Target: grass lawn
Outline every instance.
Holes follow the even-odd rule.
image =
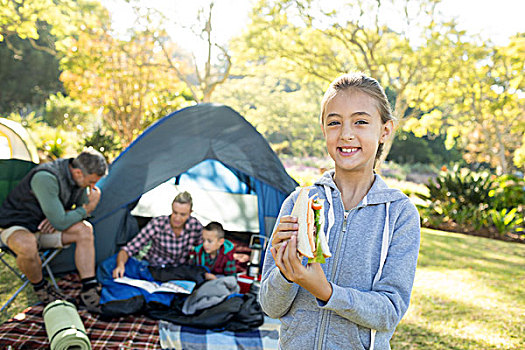
[[[420,255],[411,304],[408,311],[393,337],[391,344],[393,349],[457,350],[470,349],[525,349],[525,245],[433,230],[423,229]],[[30,286],[0,318],[0,324],[36,301]],[[0,302],[7,300],[7,293],[16,287],[16,282],[6,268],[0,269]]]
[[[391,343],[393,349],[517,349],[525,349],[525,244],[510,243],[482,238],[427,229],[423,229],[418,268],[410,306],[408,311],[398,328]]]
[[[27,286],[22,293],[18,295],[16,299],[9,305],[9,307],[0,314],[0,324],[3,323],[11,317],[24,310],[27,306],[32,305],[38,302],[38,300],[34,294],[31,286]],[[3,305],[8,300],[12,293],[18,289],[22,284],[21,282],[4,264],[0,262],[0,304]],[[14,259],[10,254],[3,257],[12,266],[16,266]]]

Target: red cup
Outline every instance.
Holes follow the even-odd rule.
[[[253,284],[254,277],[249,276],[245,275],[238,275],[237,278],[238,284],[240,287],[240,293],[245,294],[249,292],[252,282]]]

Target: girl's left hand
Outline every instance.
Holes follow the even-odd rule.
[[[301,260],[298,256],[297,251],[297,238],[294,234],[289,240],[283,243],[281,247],[277,250],[273,247],[271,249],[272,256],[273,256],[277,266],[285,277],[289,280],[298,284],[311,293],[317,298],[326,302],[330,299],[332,292],[332,286],[328,281],[319,263],[308,264],[306,267],[302,265]]]

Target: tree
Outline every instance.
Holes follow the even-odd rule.
[[[59,64],[63,52],[67,50],[71,38],[82,28],[87,28],[96,23],[96,19],[104,16],[103,7],[97,1],[45,0],[4,0],[0,4],[0,113],[7,113],[14,111],[26,114],[41,107],[48,95],[64,90],[58,78],[60,73]]]
[[[42,50],[52,55],[67,48],[68,44],[68,39],[76,33],[82,27],[88,27],[95,22],[101,11],[101,6],[97,1],[85,0],[76,1],[72,0],[3,0],[0,5],[0,42],[5,41],[6,45],[18,56],[22,55],[22,50],[14,38],[26,39],[36,49]],[[54,38],[57,40],[39,40],[42,26],[49,27],[50,38]]]
[[[357,70],[362,71],[378,79],[393,99],[394,110],[401,127],[410,119],[420,116],[422,111],[431,111],[439,101],[436,91],[446,90],[447,82],[459,68],[458,58],[465,53],[464,37],[465,33],[457,30],[454,22],[443,23],[436,21],[438,14],[436,7],[439,1],[429,0],[419,2],[417,7],[409,1],[379,1],[365,0],[348,2],[338,8],[329,8],[327,2],[312,0],[261,0],[254,8],[251,16],[252,22],[243,37],[247,71],[254,66],[263,65],[276,60],[280,62],[281,72],[294,74],[298,82],[312,82],[325,86],[339,74]],[[397,30],[383,20],[386,13],[395,12],[403,24]],[[387,156],[391,143],[384,146],[383,158]],[[421,33],[417,37],[412,33]]]
[[[64,116],[73,115],[75,102],[59,93],[64,89],[59,79],[60,71],[59,63],[70,48],[78,32],[91,28],[109,17],[102,6],[98,1],[84,0],[5,0],[0,2],[0,112],[6,114],[12,111],[8,118],[22,121],[25,127],[31,129],[41,156],[51,158],[76,153],[78,134],[86,120],[79,121],[74,126],[63,124]],[[47,101],[48,110],[44,109],[44,104],[49,95],[56,93],[61,98]],[[56,114],[59,110],[64,112],[61,116]],[[46,120],[42,115],[52,118]],[[68,102],[68,106],[61,102]]]
[[[413,163],[431,164],[439,168],[443,165],[451,163],[456,163],[462,161],[462,153],[454,148],[446,150],[444,142],[445,136],[441,135],[433,137],[424,136],[422,137],[417,137],[411,132],[407,132],[399,129],[396,135],[396,139],[391,148],[388,159],[400,164]]]
[[[14,111],[22,112],[27,110],[29,111],[37,109],[44,104],[49,95],[64,90],[59,78],[59,59],[54,55],[42,50],[35,49],[28,40],[23,40],[18,37],[10,38],[10,43],[18,49],[19,55],[14,55],[12,50],[8,48],[6,42],[0,42],[0,114],[7,114]],[[38,44],[42,45],[52,39],[44,39],[45,35],[50,36],[49,31],[45,32],[42,28],[39,40],[34,41]]]
[[[313,86],[301,86],[284,76],[278,77],[260,74],[239,79],[230,79],[226,82],[221,90],[216,93],[215,101],[230,106],[246,118],[268,141],[275,152],[281,155],[290,155],[303,157],[310,156],[325,156],[324,142],[319,124],[319,105],[318,96],[321,90]]]
[[[123,145],[127,145],[152,122],[185,104],[186,100],[181,93],[183,89],[178,79],[167,71],[160,62],[163,58],[155,40],[146,32],[139,31],[131,32],[128,40],[114,38],[107,27],[101,26],[97,29],[79,33],[78,37],[63,63],[64,69],[61,78],[70,96],[92,106],[101,117],[100,123],[104,123]],[[101,125],[93,125],[97,128]]]
[[[523,59],[525,55],[525,34],[513,36],[507,46],[480,46],[475,50],[471,50],[471,55],[464,58],[465,64],[456,76],[452,79],[445,95],[443,110],[446,114],[451,116],[444,125],[447,133],[449,147],[457,142],[466,149],[465,159],[471,163],[486,163],[497,168],[498,173],[510,173],[514,167],[524,167],[520,162],[518,149],[523,149],[523,136],[525,132],[525,65]]]
[[[232,65],[232,60],[226,45],[218,43],[213,34],[214,23],[213,18],[215,2],[210,0],[207,7],[201,7],[198,11],[196,24],[191,28],[196,40],[200,40],[206,47],[206,56],[202,65],[194,53],[190,55],[183,53],[173,42],[173,38],[168,34],[167,27],[174,24],[171,16],[158,9],[143,7],[143,3],[131,1],[132,2],[140,24],[162,50],[165,60],[161,63],[177,76],[186,86],[195,102],[200,103],[212,101],[212,96],[216,89],[228,79]]]

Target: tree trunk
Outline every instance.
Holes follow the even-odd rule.
[[[501,168],[501,170],[503,174],[507,174],[508,170],[507,161],[506,162],[505,151],[505,146],[503,141],[501,132],[497,126],[496,128],[496,134],[498,142],[498,150],[497,157],[498,157]]]

